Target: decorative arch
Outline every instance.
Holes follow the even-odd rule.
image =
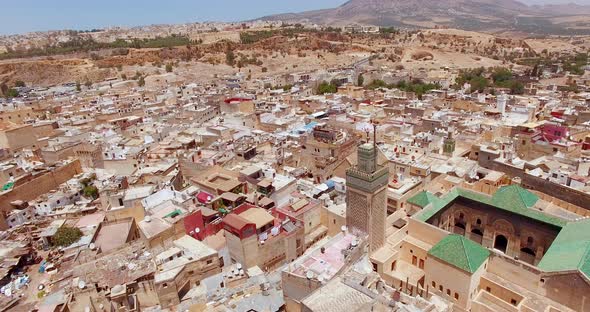
[[[496,231],[499,232],[510,235],[513,235],[515,232],[514,226],[508,221],[504,219],[500,219],[495,221],[494,220],[493,226]]]

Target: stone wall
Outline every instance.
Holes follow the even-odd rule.
[[[12,210],[10,203],[16,200],[31,201],[41,195],[48,193],[49,191],[58,189],[61,184],[74,177],[74,176],[83,172],[79,160],[75,160],[73,161],[49,171],[40,174],[21,184],[18,183],[13,189],[2,193],[0,193],[0,210],[5,214]]]

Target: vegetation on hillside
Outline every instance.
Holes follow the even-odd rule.
[[[408,82],[404,80],[401,81],[396,84],[388,84],[383,81],[384,80],[373,80],[367,87],[369,89],[373,89],[384,88],[391,89],[396,88],[407,92],[411,92],[415,93],[420,100],[424,94],[432,90],[441,88],[439,84],[425,83],[418,79]]]
[[[112,42],[98,42],[91,38],[75,36],[68,41],[42,47],[23,50],[18,50],[8,49],[6,53],[0,54],[0,60],[18,58],[59,55],[81,52],[87,52],[105,49],[115,49],[112,55],[126,55],[129,48],[141,49],[146,48],[164,48],[168,47],[198,45],[201,41],[195,41],[186,36],[173,34],[165,37],[157,37],[150,39],[138,39],[136,38],[127,40],[123,39],[118,39]]]
[[[483,68],[479,68],[466,70],[461,71],[456,81],[455,89],[461,89],[465,83],[470,83],[472,92],[483,92],[489,87],[510,89],[510,94],[520,94],[524,93],[524,85],[521,81],[517,80],[513,72],[509,69],[501,67],[496,67],[487,70]]]

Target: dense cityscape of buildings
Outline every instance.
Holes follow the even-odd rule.
[[[348,66],[249,79],[244,72],[219,76],[206,83],[193,81],[175,71],[146,77],[142,87],[134,80],[116,78],[82,87],[69,84],[45,88],[21,87],[17,98],[0,100],[0,310],[5,311],[336,311],[590,311],[590,67],[585,67],[582,76],[566,72],[559,66],[546,66],[543,77],[575,81],[578,93],[568,92],[564,83],[542,84],[537,77],[528,81],[521,95],[510,94],[510,89],[490,88],[477,93],[469,83],[454,89],[460,70],[450,67],[428,72],[377,68],[364,59]],[[420,95],[400,88],[367,88],[371,79],[394,83],[416,79],[439,86]],[[338,81],[336,93],[317,94],[316,89],[321,81]]]

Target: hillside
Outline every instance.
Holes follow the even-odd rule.
[[[323,24],[341,25],[356,23],[383,26],[427,28],[433,28],[438,26],[488,32],[503,31],[518,31],[537,34],[558,34],[563,35],[590,34],[590,7],[577,5],[529,6],[514,0],[440,0],[436,1],[422,0],[351,0],[336,8],[298,13],[282,14],[264,17],[263,20],[280,20],[290,22],[299,22],[304,21]]]

